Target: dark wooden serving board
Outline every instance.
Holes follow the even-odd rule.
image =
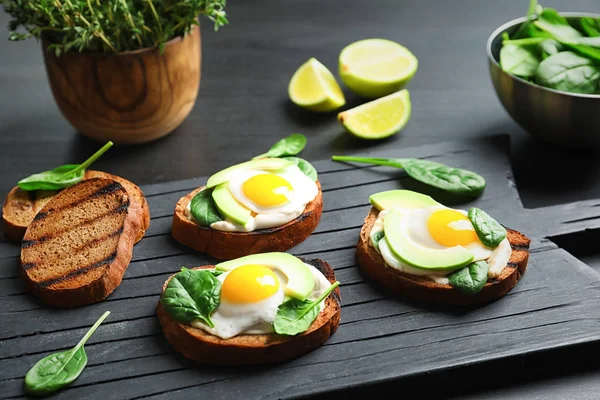
[[[205,177],[143,187],[150,205],[152,220],[147,236],[135,247],[133,259],[119,288],[103,302],[79,308],[63,310],[46,307],[26,291],[19,276],[19,246],[6,241],[0,242],[0,397],[7,398],[23,396],[23,378],[28,369],[44,355],[73,346],[105,309],[113,312],[86,345],[89,364],[78,379],[56,398],[94,399],[151,397],[164,398],[292,398],[325,393],[344,388],[394,380],[453,367],[599,340],[600,334],[600,275],[549,240],[553,235],[566,235],[600,226],[598,200],[531,210],[523,209],[513,178],[508,157],[509,137],[502,136],[474,141],[438,144],[373,155],[426,158],[477,171],[485,177],[489,186],[479,199],[459,199],[414,182],[401,171],[383,167],[369,167],[322,161],[315,162],[324,192],[324,210],[321,222],[314,234],[289,252],[309,258],[322,258],[332,265],[342,286],[342,322],[337,332],[323,347],[294,361],[273,367],[253,368],[218,368],[197,366],[175,353],[162,335],[154,310],[163,281],[182,266],[191,267],[215,261],[175,242],[169,235],[173,208],[179,198],[204,182]],[[527,273],[507,296],[491,304],[473,309],[428,306],[388,296],[375,285],[364,280],[354,261],[354,248],[363,219],[369,209],[368,196],[372,193],[396,188],[405,188],[425,192],[446,205],[464,209],[476,204],[508,226],[532,237],[532,252]]]

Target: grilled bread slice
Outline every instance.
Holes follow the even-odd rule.
[[[29,290],[45,302],[52,305],[63,307],[79,306],[102,300],[119,285],[126,268],[131,259],[134,241],[141,228],[139,211],[131,207],[130,195],[118,181],[104,178],[90,178],[63,190],[53,197],[36,215],[27,229],[21,244],[21,265],[23,278]]]
[[[507,237],[511,245],[512,251],[508,264],[503,270],[500,276],[487,282],[483,289],[475,296],[465,295],[448,284],[440,284],[428,278],[403,273],[386,265],[382,257],[375,248],[370,245],[370,239],[369,235],[380,211],[373,206],[363,225],[357,245],[356,254],[357,262],[366,275],[381,285],[394,293],[414,299],[424,301],[461,305],[473,305],[487,303],[497,299],[503,296],[516,285],[518,281],[525,272],[529,256],[530,239],[515,230],[507,229]]]
[[[317,180],[318,193],[314,200],[307,204],[302,214],[297,218],[281,226],[249,232],[226,232],[200,226],[188,217],[187,208],[192,199],[203,187],[198,188],[180,199],[176,204],[172,226],[172,236],[181,243],[195,250],[206,253],[217,259],[224,260],[237,258],[251,254],[266,252],[272,252],[287,251],[306,239],[316,228],[320,220],[322,212],[322,194],[320,184]]]
[[[156,309],[160,324],[167,339],[179,353],[188,358],[203,364],[214,365],[234,365],[267,364],[277,363],[292,359],[307,353],[324,344],[335,332],[339,326],[341,314],[341,302],[339,286],[326,299],[324,308],[306,332],[293,336],[288,336],[276,334],[242,334],[229,339],[223,339],[172,319],[159,302]],[[333,269],[329,264],[319,259],[303,261],[312,265],[324,274],[327,279],[332,283],[336,281]],[[213,268],[213,266],[204,266],[196,269]],[[163,285],[164,291],[171,277]]]
[[[5,236],[15,241],[21,241],[27,228],[37,214],[59,191],[23,191],[17,186],[10,191],[5,200],[2,211],[3,229]],[[141,228],[136,237],[136,242],[141,240],[149,226],[150,222],[150,216],[149,207],[145,197],[142,191],[138,186],[123,178],[104,172],[92,170],[87,170],[83,179],[98,178],[103,178],[112,179],[120,183],[127,191],[131,198],[131,208],[139,208],[140,222]]]

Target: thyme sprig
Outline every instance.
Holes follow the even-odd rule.
[[[91,52],[120,52],[149,47],[157,47],[162,50],[166,42],[176,37],[189,33],[193,26],[199,24],[198,16],[206,16],[213,22],[215,30],[228,23],[225,10],[226,0],[0,0],[6,12],[13,17],[8,26],[11,32],[9,39],[15,41],[32,37],[45,39],[51,43],[49,47],[57,56],[68,51]],[[26,32],[17,32],[20,28]]]

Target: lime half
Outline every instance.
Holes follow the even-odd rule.
[[[375,98],[387,95],[402,89],[414,76],[418,67],[418,60],[407,48],[395,42],[384,39],[365,39],[346,46],[341,52],[339,58],[339,73],[342,80],[352,91],[364,97]]]
[[[403,128],[409,120],[411,113],[411,105],[409,91],[405,89],[369,102],[345,111],[338,114],[338,119],[343,125],[347,131],[356,136],[365,139],[379,139],[388,137],[397,133]]]
[[[297,105],[312,111],[323,112],[327,112],[337,109],[345,104],[345,99],[341,89],[332,73],[321,63],[316,58],[311,58],[300,66],[294,74],[289,82],[288,91],[289,97],[293,103]]]

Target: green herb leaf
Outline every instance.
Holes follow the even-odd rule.
[[[530,0],[529,6],[527,14],[527,21],[521,24],[520,26],[513,36],[516,39],[518,39],[526,36],[532,23],[538,16],[542,11],[542,7],[538,5],[537,0]]]
[[[211,189],[203,189],[194,196],[190,204],[190,211],[196,222],[201,226],[208,227],[215,222],[222,221],[223,219],[218,210],[214,202]]]
[[[472,263],[465,267],[449,275],[448,278],[450,282],[450,285],[466,295],[476,295],[482,290],[486,283],[489,266],[486,261],[478,261]]]
[[[174,319],[180,322],[188,324],[194,320],[198,319],[202,321],[210,327],[214,327],[210,317],[212,313],[220,304],[221,283],[209,270],[190,270],[182,267],[182,271],[176,274],[169,282],[160,299],[161,303],[169,315]]]
[[[210,271],[213,276],[215,276],[215,277],[220,275],[224,273],[224,271],[216,270],[212,270]]]
[[[31,175],[19,181],[18,185],[21,189],[26,191],[43,190],[60,190],[71,186],[79,182],[83,179],[86,169],[109,149],[114,144],[110,141],[95,153],[82,164],[74,164],[64,165],[51,170]]]
[[[581,28],[588,37],[600,37],[600,19],[596,19],[589,17],[582,17],[580,21]]]
[[[555,54],[543,60],[540,64],[535,77],[537,83],[543,86],[558,90],[576,93],[592,94],[596,92],[600,78],[600,70],[589,58],[583,57],[571,51],[564,51]]]
[[[276,314],[273,325],[276,333],[286,335],[295,335],[306,331],[311,325],[317,317],[319,313],[319,309],[318,305],[340,284],[336,281],[317,299],[312,301],[292,299],[280,305]]]
[[[25,391],[29,394],[35,396],[46,396],[54,393],[72,382],[81,374],[87,363],[87,357],[84,347],[85,344],[98,327],[108,316],[111,312],[107,311],[95,323],[75,347],[69,350],[52,354],[43,358],[34,365],[27,373],[25,379]]]
[[[318,174],[314,166],[304,159],[296,157],[283,157],[283,158],[294,162],[302,172],[314,181],[318,180]]]
[[[542,54],[542,58],[546,58],[559,52],[564,51],[564,46],[559,42],[553,39],[543,39],[543,40],[540,45],[541,46]]]
[[[484,211],[478,208],[472,207],[468,213],[468,217],[473,225],[479,239],[485,246],[493,248],[497,247],[506,237],[507,233],[505,228],[497,222],[497,221]]]
[[[346,161],[366,163],[387,166],[404,169],[410,177],[421,182],[448,192],[461,195],[474,196],[479,196],[485,188],[486,184],[484,178],[474,172],[463,169],[450,167],[443,164],[431,161],[418,159],[372,158],[348,156],[332,156],[332,160],[337,161]]]
[[[538,28],[549,33],[558,38],[564,40],[580,38],[582,35],[579,31],[570,25],[565,17],[561,16],[555,9],[549,8],[544,8],[541,14],[533,24]]]
[[[528,78],[534,76],[539,65],[539,59],[537,46],[531,45],[504,44],[500,51],[500,64],[503,70],[506,72],[522,78]]]
[[[44,38],[53,44],[48,48],[58,56],[69,51],[88,52],[120,52],[152,47],[158,48],[162,53],[168,40],[188,34],[194,26],[199,25],[198,16],[203,15],[213,21],[215,30],[228,23],[225,11],[226,0],[195,0],[175,1],[171,0],[159,1],[146,0],[138,1],[87,1],[83,0],[63,1],[39,1],[1,0],[5,11],[13,17],[9,24],[12,40],[19,40],[29,37]],[[26,35],[16,32],[20,28],[27,30]]]
[[[379,250],[379,246],[378,245],[381,239],[383,239],[385,235],[384,231],[379,231],[377,232],[371,236],[371,242],[374,248],[378,250]]]
[[[294,156],[300,153],[305,147],[307,142],[307,138],[303,134],[294,133],[282,139],[277,142],[270,148],[268,152],[255,157],[253,159],[262,158],[273,157],[275,158],[289,156]]]

